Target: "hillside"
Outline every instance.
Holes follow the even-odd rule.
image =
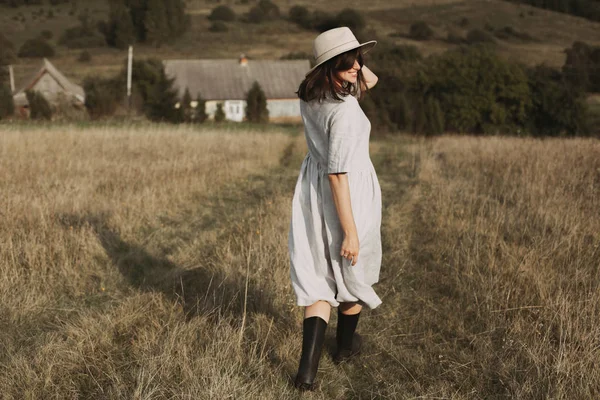
[[[349,1],[323,2],[318,8],[324,11],[336,12],[346,7],[362,9],[367,21],[367,31],[381,38],[387,38],[398,44],[413,44],[425,54],[441,52],[456,46],[446,41],[449,31],[463,37],[470,28],[501,29],[508,27],[531,36],[531,40],[498,40],[498,52],[507,58],[531,65],[543,63],[557,67],[563,64],[565,57],[563,50],[577,40],[583,40],[592,44],[600,44],[600,24],[567,15],[497,0],[474,0],[470,1],[432,0],[415,5],[414,1],[405,0],[360,2],[353,0]],[[208,32],[210,22],[206,18],[216,3],[194,0],[188,2],[188,13],[193,21],[191,30],[174,42],[157,48],[145,45],[135,45],[136,57],[181,58],[236,58],[242,52],[253,58],[277,58],[294,51],[310,52],[312,40],[317,33],[305,30],[283,19],[258,25],[240,22],[228,23],[229,31],[224,33]],[[88,1],[73,9],[70,5],[54,6],[49,17],[49,6],[32,6],[15,9],[3,7],[0,19],[0,31],[19,46],[26,40],[37,36],[44,30],[50,31],[53,36],[51,40],[55,45],[64,29],[78,25],[77,15],[85,11],[95,22],[106,19],[108,11],[107,3],[102,1]],[[75,82],[81,82],[86,75],[110,75],[119,70],[126,55],[124,51],[104,47],[91,50],[93,58],[90,64],[76,62],[80,51],[57,46],[57,56],[52,59],[53,63]],[[406,38],[410,25],[417,20],[427,21],[435,31],[435,39],[421,42]],[[35,60],[20,59],[15,67],[17,87],[39,66]],[[307,1],[281,1],[276,1],[284,16],[291,5],[304,5],[313,10],[315,3]],[[239,16],[253,6],[229,3]]]

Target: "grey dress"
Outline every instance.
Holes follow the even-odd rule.
[[[381,220],[381,191],[375,170],[369,156],[370,123],[354,96],[345,96],[341,102],[332,100],[304,102],[300,100],[308,152],[301,166],[292,202],[292,213],[288,241],[292,283],[299,306],[308,306],[320,300],[328,301],[332,306],[338,306],[340,302],[358,302],[372,309],[382,303],[371,286],[378,281],[382,255],[380,230]],[[346,172],[348,176],[352,209],[360,244],[358,260],[355,266],[340,255],[341,245],[344,237],[329,183],[328,173]]]

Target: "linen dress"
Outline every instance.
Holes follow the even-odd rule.
[[[291,281],[299,306],[308,306],[320,300],[328,301],[334,308],[341,302],[357,302],[372,309],[380,305],[381,301],[371,286],[378,282],[382,255],[380,227],[381,223],[381,189],[369,153],[369,141],[371,125],[354,96],[347,95],[341,101],[329,100],[305,102],[300,100],[301,114],[303,119],[308,152],[301,166],[292,202],[292,215],[288,239]],[[359,253],[356,265],[352,266],[350,261],[340,255],[341,247],[344,236],[335,205],[328,178],[328,173],[347,172],[352,210],[359,239]]]

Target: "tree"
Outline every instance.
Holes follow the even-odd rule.
[[[228,31],[228,27],[227,26],[224,22],[220,21],[214,21],[209,27],[209,31],[212,32],[226,32]]]
[[[221,103],[217,103],[216,111],[214,115],[214,118],[215,122],[220,122],[224,121],[226,116],[223,109],[223,104]]]
[[[574,135],[586,133],[586,121],[587,115],[583,92],[568,86],[563,78],[562,74],[558,71],[546,66],[539,66],[530,70],[528,76],[532,102],[532,106],[529,112],[528,125],[529,131],[538,136],[556,136],[562,134]]]
[[[4,84],[0,84],[0,120],[14,114],[14,106],[13,97],[10,88]]]
[[[169,27],[164,0],[148,0],[148,9],[145,15],[144,24],[146,33],[145,36],[147,42],[153,45],[158,46],[165,40],[165,33],[169,33]]]
[[[300,6],[294,6],[290,8],[288,13],[288,17],[290,21],[295,23],[305,29],[312,29],[312,23],[311,16],[309,11],[306,7]]]
[[[188,123],[192,121],[193,117],[192,111],[192,100],[191,95],[188,88],[186,88],[183,97],[181,101],[181,107],[183,114],[183,118],[184,122]]]
[[[124,49],[135,42],[136,38],[136,32],[130,13],[124,5],[114,1],[109,4],[111,4],[109,16],[109,23],[99,29],[105,34],[106,41],[109,45],[120,49]]]
[[[254,23],[260,23],[267,20],[272,20],[280,17],[280,11],[278,6],[269,0],[260,0],[258,4],[255,7],[251,8],[248,14],[248,21]]]
[[[52,116],[52,110],[50,105],[44,96],[40,92],[28,90],[26,93],[27,100],[29,105],[30,113],[30,118],[36,120],[51,120]]]
[[[572,86],[578,90],[593,92],[600,92],[600,46],[592,46],[579,41],[574,43],[571,48],[565,50],[567,57],[562,70],[565,78]]]
[[[138,81],[136,85],[141,94],[144,104],[144,112],[150,119],[156,121],[181,122],[182,117],[181,111],[175,108],[178,99],[177,93],[173,86],[174,79],[166,77],[163,65],[160,60],[151,59],[149,60],[134,62],[133,73]]]
[[[196,109],[195,107],[194,114],[194,121],[198,123],[202,123],[206,121],[208,117],[206,111],[206,102],[203,98],[200,93],[198,93],[196,103],[197,101]]]
[[[516,126],[524,126],[527,118],[527,112],[531,104],[531,96],[526,73],[521,66],[503,61],[490,51],[477,47],[469,47],[430,58],[422,70],[417,73],[412,81],[411,90],[416,97],[427,98],[431,96],[438,100],[445,117],[446,127],[457,132],[478,133],[501,130],[506,131]]]
[[[149,41],[155,44],[160,44],[167,40],[181,36],[190,26],[189,16],[186,15],[184,0],[110,0],[109,23],[102,29],[106,37],[107,43],[114,47],[124,48],[135,41],[144,42]]]
[[[436,98],[430,97],[426,103],[426,108],[425,112],[427,120],[426,127],[426,132],[429,134],[442,134],[445,128],[445,124],[444,115],[439,102]]]
[[[12,64],[16,58],[14,50],[14,46],[12,42],[7,39],[1,32],[0,34],[0,84],[7,80],[8,74],[6,66]]]
[[[268,122],[269,118],[269,113],[267,107],[267,99],[265,94],[256,80],[248,92],[246,102],[247,102],[246,109],[246,118],[249,122],[258,123],[264,123]]]
[[[185,0],[163,0],[166,6],[169,31],[169,38],[176,38],[181,36],[189,29],[191,25],[191,21],[190,16],[186,14],[185,9]]]
[[[116,79],[110,79],[95,77],[87,77],[84,81],[83,86],[85,94],[85,106],[91,118],[96,119],[104,116],[108,116],[113,114],[117,108],[119,101],[122,96],[120,88],[123,85]]]
[[[423,21],[417,21],[411,25],[409,35],[412,38],[416,40],[428,40],[432,38],[434,33],[433,31],[427,23]]]
[[[229,7],[224,5],[220,5],[213,9],[210,14],[207,18],[212,21],[234,21],[236,17],[235,12]]]
[[[19,51],[18,56],[22,58],[53,57],[55,54],[54,48],[47,42],[41,38],[35,38],[27,41],[22,45]]]
[[[366,25],[365,19],[359,12],[355,10],[350,8],[346,8],[337,14],[337,21],[340,26],[345,26],[349,27],[352,31],[357,32],[362,30]]]

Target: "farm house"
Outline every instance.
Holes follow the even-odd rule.
[[[175,79],[174,84],[181,99],[187,87],[194,100],[199,92],[206,103],[206,113],[212,118],[216,110],[218,103],[223,103],[223,109],[228,120],[235,121],[243,121],[245,114],[246,96],[254,81],[258,82],[267,97],[267,105],[270,120],[275,122],[296,121],[300,120],[300,112],[299,101],[295,93],[305,74],[310,68],[309,60],[249,60],[243,56],[238,59],[167,60],[163,61],[167,76]]]
[[[79,109],[84,109],[85,95],[82,87],[73,83],[66,78],[48,59],[44,58],[42,66],[36,73],[27,80],[21,89],[14,93],[13,98],[15,106],[16,114],[22,116],[27,116],[29,106],[26,95],[26,91],[31,90],[37,91],[41,93],[51,105],[64,107],[66,105]]]

